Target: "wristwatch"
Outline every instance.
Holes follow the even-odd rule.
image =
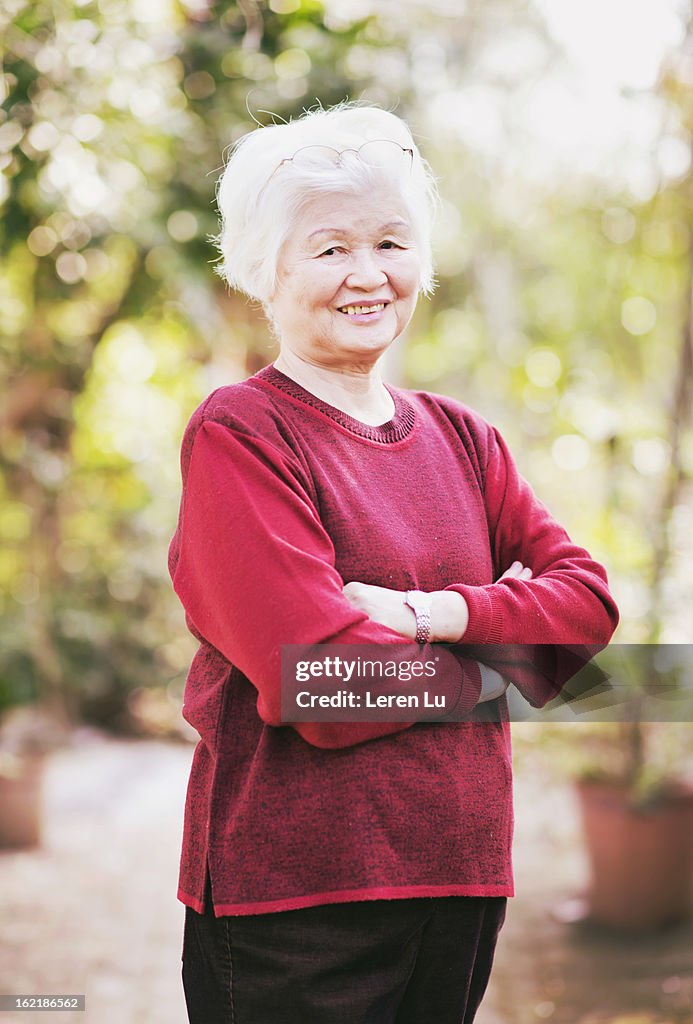
[[[419,590],[411,590],[406,592],[405,600],[405,604],[413,610],[416,618],[416,642],[420,644],[425,644],[429,642],[431,637],[431,610],[432,600],[430,594]]]

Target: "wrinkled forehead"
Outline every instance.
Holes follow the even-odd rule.
[[[302,243],[337,233],[356,236],[362,235],[369,236],[386,232],[396,233],[402,236],[409,236],[413,230],[410,212],[404,198],[389,188],[382,189],[352,190],[308,197],[300,206],[290,226],[286,241]]]

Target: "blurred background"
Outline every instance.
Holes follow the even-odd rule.
[[[228,292],[214,272],[214,190],[227,147],[255,125],[349,98],[387,105],[406,119],[439,179],[443,202],[435,242],[440,286],[419,310],[388,365],[392,382],[455,395],[498,425],[539,495],[574,537],[606,565],[623,617],[616,640],[664,650],[693,641],[693,10],[686,0],[223,0],[2,0],[0,97],[0,797],[0,920],[0,992],[87,992],[87,1020],[184,1021],[178,971],[181,911],[174,898],[182,803],[192,740],[180,716],[186,669],[195,650],[167,576],[166,554],[179,499],[178,448],[188,415],[212,388],[252,374],[276,355],[266,326],[256,306]],[[651,723],[644,719],[624,724],[516,723],[518,889],[481,1024],[690,1024],[693,1019],[693,931],[690,926],[692,745],[690,723]],[[654,901],[654,873],[683,879],[667,903],[624,915],[599,902],[598,860],[572,780],[608,780],[621,837],[601,842],[607,854],[642,839],[649,851],[655,823],[681,809],[676,857],[631,880]],[[633,684],[647,690],[649,661]]]

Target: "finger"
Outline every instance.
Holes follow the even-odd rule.
[[[522,571],[519,573],[518,578],[523,580],[527,580],[531,579],[533,575],[532,570],[528,567],[523,567]]]
[[[507,578],[517,578],[524,567],[522,565],[519,561],[515,561],[501,576],[500,579]]]

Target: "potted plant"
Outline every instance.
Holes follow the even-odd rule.
[[[577,786],[591,874],[588,913],[593,920],[625,929],[650,929],[680,920],[690,914],[693,873],[693,779],[690,760],[693,755],[690,730],[693,717],[687,643],[663,644],[663,629],[673,610],[666,590],[671,570],[678,560],[673,527],[674,512],[686,503],[690,477],[685,444],[690,438],[690,415],[693,390],[693,305],[690,300],[693,265],[689,254],[678,355],[674,369],[671,398],[661,416],[671,455],[649,508],[649,611],[642,636],[646,643],[611,646],[599,657],[604,666],[613,665],[621,658],[629,700],[616,713],[617,723],[603,723],[603,742],[582,774]],[[611,437],[609,447],[615,470],[619,438]],[[689,202],[690,176],[682,183],[679,198]],[[611,485],[611,501],[619,500]]]
[[[621,722],[603,723],[582,750],[586,757],[576,784],[591,875],[587,912],[590,920],[621,929],[649,930],[679,921],[691,914],[693,877],[693,782],[686,772],[685,756],[691,757],[690,736],[685,727],[691,716],[686,713],[685,691],[675,692],[686,666],[678,663],[675,653],[668,666],[656,663],[672,648],[632,644],[624,650],[630,678],[626,686],[632,696],[620,706]],[[612,662],[624,654],[617,648],[611,655]],[[673,723],[672,708],[676,710],[679,726]],[[686,646],[678,645],[678,651],[686,656]],[[661,701],[667,695],[677,702]]]
[[[63,742],[63,732],[55,719],[36,706],[24,705],[5,711],[0,721],[0,849],[25,848],[38,845],[41,841],[42,825],[42,790],[46,755]]]
[[[42,833],[42,796],[44,771],[47,755],[65,743],[69,730],[69,720],[61,688],[57,684],[57,673],[46,682],[37,669],[37,662],[44,662],[50,655],[50,644],[44,644],[39,656],[34,652],[38,645],[30,646],[27,635],[18,627],[7,631],[0,649],[0,849],[24,848],[39,845]]]

